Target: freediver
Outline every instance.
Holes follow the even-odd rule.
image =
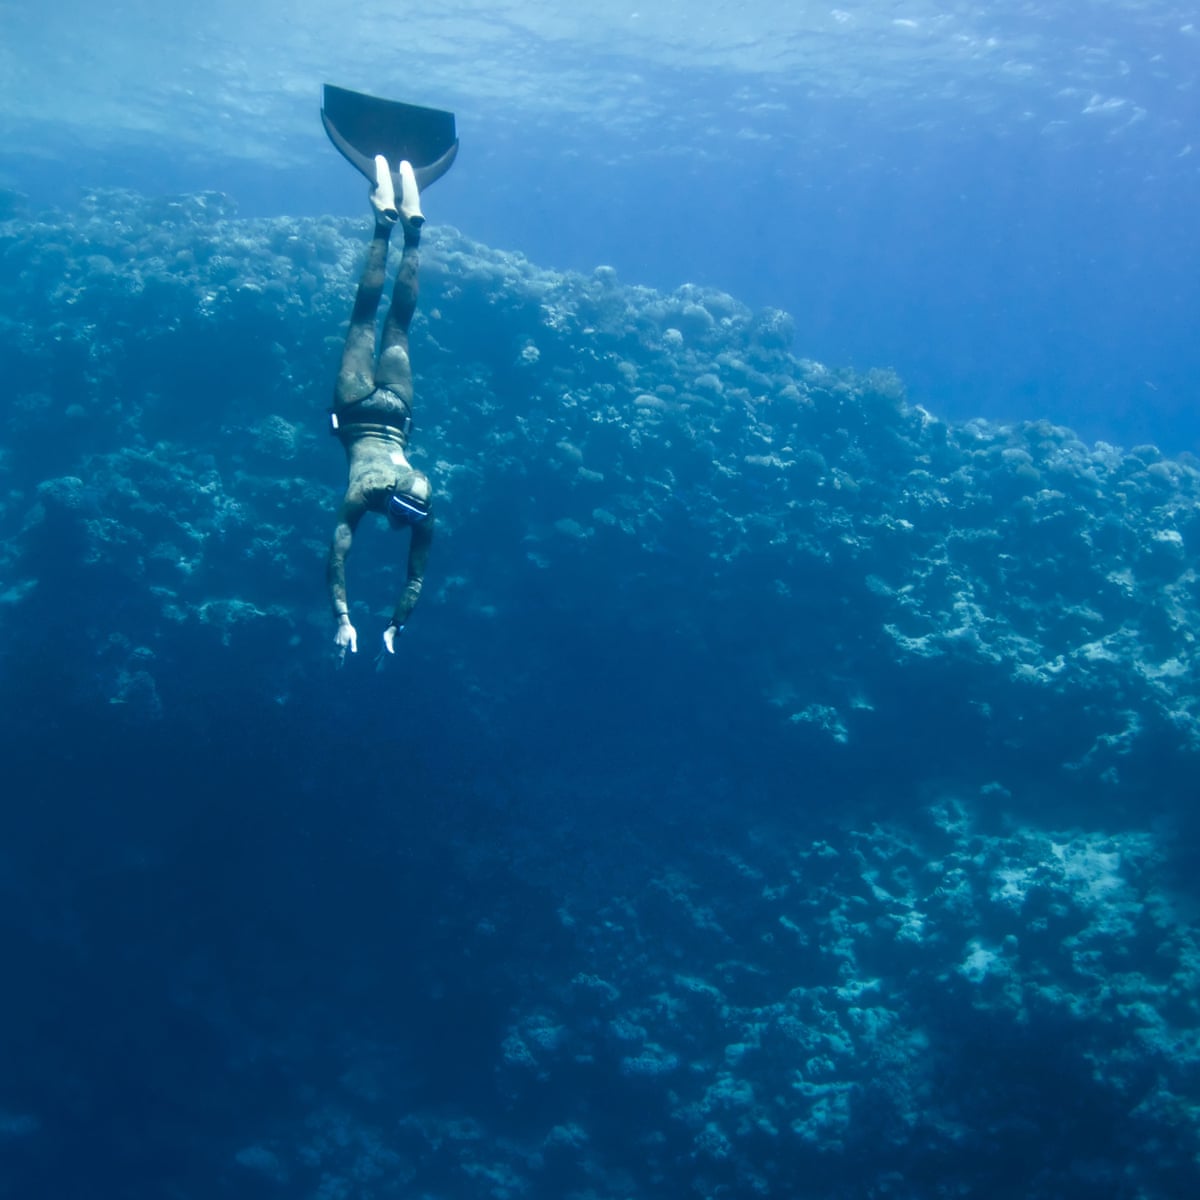
[[[417,305],[420,231],[423,223],[417,179],[408,160],[400,162],[395,181],[386,158],[380,154],[374,159],[375,181],[369,192],[375,227],[356,295],[336,385],[330,424],[346,451],[349,478],[327,560],[327,585],[337,626],[335,640],[339,661],[357,650],[357,632],[350,618],[345,566],[359,522],[368,511],[384,515],[393,529],[409,532],[406,581],[382,638],[385,652],[393,655],[396,635],[403,630],[420,596],[434,528],[429,479],[409,463],[406,450],[412,423],[413,386],[408,331]],[[385,281],[389,240],[397,223],[403,230],[404,246],[376,358],[376,317]]]
[[[339,663],[357,650],[357,632],[350,617],[345,566],[359,522],[367,511],[384,515],[393,528],[409,534],[406,581],[383,635],[383,655],[395,653],[395,636],[404,629],[421,593],[434,527],[429,479],[409,463],[406,452],[412,425],[413,379],[409,356],[409,330],[417,303],[422,191],[448,171],[459,148],[454,113],[389,100],[326,84],[320,117],[334,147],[369,181],[374,232],[356,295],[330,414],[331,428],[346,449],[349,477],[327,561],[327,584],[337,627],[335,638]],[[392,297],[376,356],[376,317],[385,281],[390,237],[397,223],[403,230],[404,245]]]

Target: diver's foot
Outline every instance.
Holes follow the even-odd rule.
[[[386,159],[383,155],[377,155],[374,160],[375,172],[375,183],[370,192],[370,202],[375,214],[377,223],[391,227],[400,219],[400,213],[396,207],[393,181],[390,169]]]
[[[398,172],[401,188],[399,212],[404,224],[406,231],[419,231],[426,220],[421,212],[419,190],[413,167],[407,159],[400,162]]]

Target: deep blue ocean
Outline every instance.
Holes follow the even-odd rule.
[[[632,1200],[739,1197],[1175,1200],[1200,1193],[1199,697],[1200,380],[1200,11],[1152,1],[1067,6],[728,4],[707,0],[566,8],[517,0],[409,13],[369,0],[350,9],[215,1],[191,13],[133,0],[98,11],[0,6],[0,1040],[0,1200]],[[358,650],[339,667],[324,568],[347,468],[326,416],[371,224],[365,183],[326,141],[318,115],[325,81],[456,112],[461,155],[424,197],[411,458],[432,480],[437,526],[421,599],[392,656],[379,653],[410,537],[367,518],[347,567]]]

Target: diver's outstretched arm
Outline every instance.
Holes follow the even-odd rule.
[[[425,570],[433,537],[434,518],[432,516],[412,527],[408,558],[406,584],[398,599],[393,615],[384,634],[384,646],[387,653],[394,653],[395,635],[402,631],[421,595]]]
[[[351,549],[355,530],[365,511],[365,506],[348,493],[344,500],[338,522],[331,543],[327,561],[327,583],[332,608],[338,624],[335,639],[339,660],[343,661],[347,650],[354,654],[357,649],[357,633],[350,620],[345,570],[345,561]]]

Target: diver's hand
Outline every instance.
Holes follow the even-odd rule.
[[[335,640],[337,649],[339,664],[344,661],[347,650],[351,653],[357,653],[357,632],[347,617],[343,616],[339,621]]]
[[[388,654],[395,654],[395,639],[397,634],[402,632],[403,626],[397,626],[391,623],[385,631],[383,635],[383,640],[385,649]]]

